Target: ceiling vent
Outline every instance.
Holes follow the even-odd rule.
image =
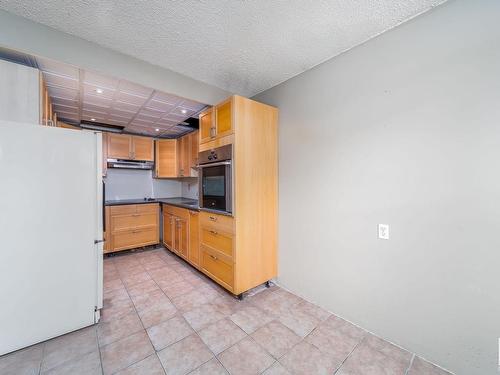
[[[102,123],[91,121],[82,120],[80,123],[80,127],[87,129],[94,130],[111,132],[118,133],[122,133],[124,128],[124,126],[113,125]]]

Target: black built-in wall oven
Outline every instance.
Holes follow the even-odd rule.
[[[232,214],[232,145],[221,146],[221,147],[199,153],[199,204],[200,208],[226,212]]]

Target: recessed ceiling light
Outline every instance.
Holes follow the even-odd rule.
[[[187,112],[187,110],[185,109],[183,109],[181,110],[182,114],[186,114]]]
[[[97,92],[95,93],[102,94],[103,92],[104,91],[100,88],[97,88],[95,91]]]
[[[156,128],[155,131],[158,132],[161,130],[158,128]]]
[[[96,119],[95,118],[91,118],[91,121],[96,121]]]

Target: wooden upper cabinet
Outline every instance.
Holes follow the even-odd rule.
[[[132,136],[119,134],[109,133],[107,137],[108,147],[108,158],[115,159],[131,159],[132,155]]]
[[[177,160],[178,156],[177,147],[177,140],[173,139],[162,139],[155,141],[155,177],[160,178],[174,178],[178,177],[178,164]]]
[[[152,138],[137,136],[132,136],[132,156],[134,160],[149,161],[154,161],[153,142]]]
[[[212,107],[203,112],[199,116],[199,144],[201,144],[212,140],[215,135],[215,129],[214,112]]]
[[[188,177],[191,175],[190,170],[191,170],[190,165],[190,141],[189,134],[178,139],[177,141],[178,143],[177,148],[178,157],[177,157],[179,165],[178,169],[178,173],[179,177]]]
[[[128,134],[120,134],[108,133],[108,157],[112,159],[120,159],[133,160],[150,161],[154,161],[153,143],[153,139],[147,137],[127,135]]]
[[[194,168],[198,165],[199,159],[199,138],[198,131],[195,131],[189,135],[190,139],[190,168]]]
[[[234,126],[233,122],[234,112],[234,96],[233,96],[220,103],[213,107],[208,109],[200,114],[199,121],[199,145],[216,140],[234,133]]]
[[[233,133],[233,112],[232,110],[233,96],[225,101],[219,104],[215,108],[216,135],[215,138],[222,137]]]

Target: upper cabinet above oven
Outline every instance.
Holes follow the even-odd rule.
[[[200,119],[199,124],[200,128],[199,137],[200,146],[211,142],[212,144],[209,148],[215,147],[231,143],[228,139],[223,139],[224,137],[232,135],[234,132],[234,110],[233,112],[235,96],[234,96],[201,113],[199,119]]]

